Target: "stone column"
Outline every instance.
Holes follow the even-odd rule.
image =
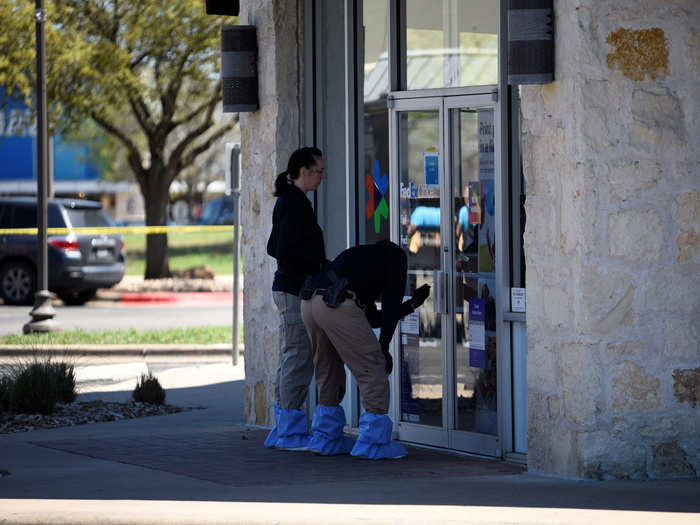
[[[700,96],[700,38],[697,0],[584,0],[576,2],[557,0],[555,4],[556,28],[556,83],[522,87],[523,157],[527,191],[525,249],[527,262],[528,386],[528,467],[532,471],[579,478],[660,478],[670,476],[697,476],[700,469],[698,420],[700,257]]]
[[[278,364],[278,345],[279,317],[272,299],[271,285],[276,265],[266,252],[266,244],[271,228],[271,218],[275,200],[273,196],[275,176],[286,168],[289,155],[300,146],[301,136],[302,101],[301,26],[303,1],[297,0],[242,0],[239,24],[256,26],[259,55],[258,66],[260,108],[257,112],[241,114],[242,185],[241,206],[243,271],[245,286],[243,314],[245,347],[245,409],[246,423],[270,426],[273,422],[274,388],[273,383]]]

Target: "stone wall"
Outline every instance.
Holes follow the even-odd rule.
[[[698,349],[700,281],[700,40],[697,0],[555,0],[556,32],[556,83],[522,87],[523,157],[527,191],[525,249],[527,261],[528,383],[528,467],[532,471],[579,478],[656,478],[697,475],[700,471],[698,391],[700,359]]]
[[[271,227],[271,218],[275,200],[273,196],[275,176],[285,169],[290,153],[300,147],[302,106],[302,78],[300,22],[303,15],[301,11],[303,2],[299,0],[242,0],[239,20],[240,25],[256,25],[259,54],[258,67],[260,108],[257,112],[241,114],[242,184],[241,206],[243,271],[246,284],[243,309],[245,348],[245,407],[246,420],[248,424],[269,425],[273,423],[274,388],[273,383],[278,364],[278,345],[279,319],[270,290],[276,265],[266,252],[266,243]]]

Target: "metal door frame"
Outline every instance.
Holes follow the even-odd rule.
[[[510,371],[510,364],[507,358],[510,346],[507,327],[504,328],[503,315],[505,295],[501,290],[508,282],[503,273],[507,254],[504,250],[503,213],[501,154],[500,106],[495,88],[487,87],[480,90],[470,89],[470,94],[454,94],[453,90],[435,93],[396,92],[389,96],[390,184],[390,209],[400,210],[399,172],[399,113],[415,111],[438,111],[439,133],[439,171],[441,214],[441,270],[447,279],[447,311],[441,315],[442,328],[442,369],[443,385],[442,428],[401,421],[400,373],[392,374],[392,398],[391,411],[401,440],[498,457],[502,456],[502,438],[509,416],[503,413],[511,404],[502,402],[510,389],[506,387]],[[461,108],[477,109],[486,107],[494,109],[494,161],[495,221],[497,254],[495,273],[498,306],[496,310],[497,336],[498,402],[498,432],[496,436],[455,430],[456,394],[454,373],[455,374],[454,272],[453,263],[454,246],[452,207],[454,201],[452,175],[448,172],[446,159],[451,159],[449,119],[450,110]],[[390,232],[392,241],[399,243],[399,222],[396,216],[391,219]],[[399,363],[399,337],[394,337],[391,348],[395,363]]]

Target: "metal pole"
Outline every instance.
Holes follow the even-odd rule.
[[[33,308],[29,315],[33,318],[23,326],[23,333],[44,332],[53,331],[59,328],[54,320],[55,312],[51,304],[51,298],[48,288],[47,202],[48,186],[47,166],[48,162],[48,148],[47,103],[45,69],[45,17],[44,0],[35,0],[36,44],[36,105],[37,113],[37,216],[38,232],[37,236],[38,250],[37,264],[38,268],[37,285],[38,290]]]

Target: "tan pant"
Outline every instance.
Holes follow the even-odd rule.
[[[316,295],[310,300],[301,301],[301,314],[312,344],[316,383],[319,391],[319,404],[326,406],[336,406],[342,401],[346,389],[344,364],[346,364],[357,380],[365,411],[374,414],[387,414],[389,406],[389,389],[388,376],[385,370],[385,360],[379,343],[363,311],[353,300],[347,299],[337,308],[331,308],[326,305],[320,295]]]

